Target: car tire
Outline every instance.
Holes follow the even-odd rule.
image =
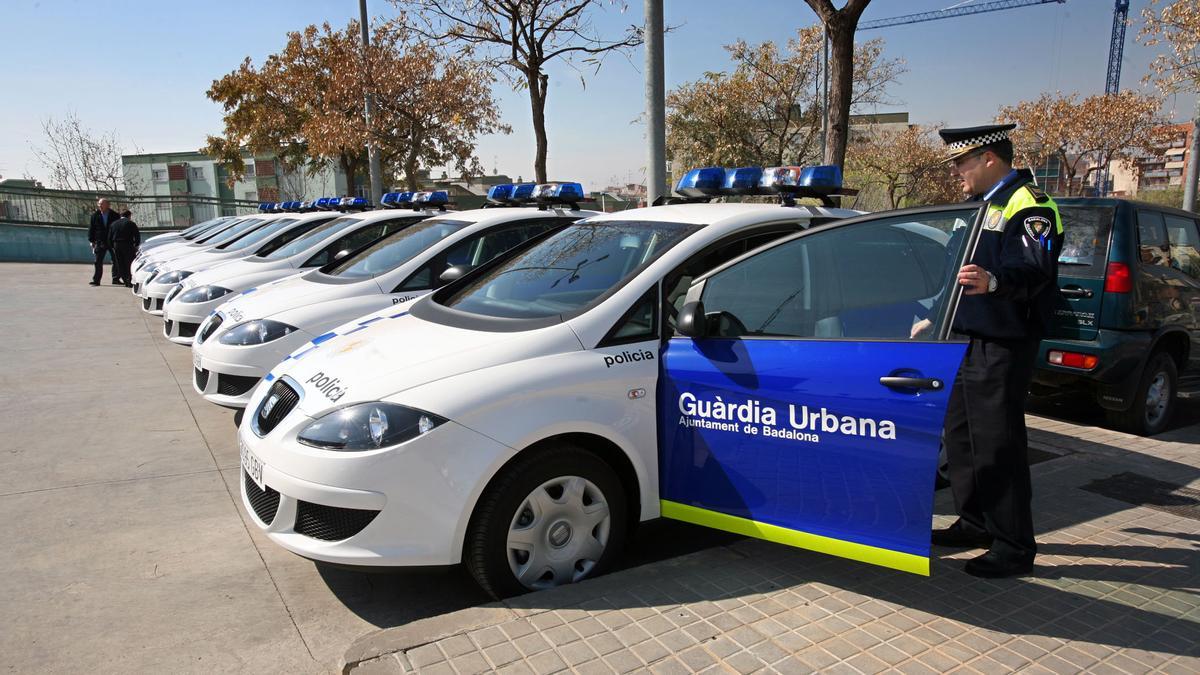
[[[464,545],[464,561],[472,576],[486,592],[498,599],[582,580],[605,572],[624,548],[628,527],[627,496],[615,471],[599,456],[572,444],[564,443],[534,451],[503,472],[485,492],[473,516]]]
[[[1156,352],[1151,356],[1142,372],[1135,394],[1134,403],[1129,409],[1121,411],[1107,410],[1106,414],[1110,423],[1121,430],[1144,436],[1151,436],[1163,432],[1167,427],[1174,412],[1178,380],[1176,364],[1171,355],[1165,352]]]

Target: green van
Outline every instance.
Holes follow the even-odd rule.
[[[1047,338],[1041,345],[1031,393],[1036,396],[1088,396],[1104,409],[1110,424],[1135,434],[1152,435],[1165,430],[1174,412],[1176,397],[1200,396],[1200,231],[1195,213],[1122,199],[1090,198],[1064,198],[1057,200],[1064,221],[1065,240],[1059,261],[1060,300]]]

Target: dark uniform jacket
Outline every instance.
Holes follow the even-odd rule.
[[[109,241],[111,246],[117,243],[130,243],[135,246],[140,245],[140,231],[134,222],[128,218],[120,218],[112,223],[109,228]]]
[[[100,248],[109,248],[109,229],[120,217],[117,211],[110,209],[108,213],[108,220],[106,225],[102,212],[97,209],[91,216],[88,235],[88,242]]]
[[[1038,339],[1046,334],[1057,297],[1057,260],[1063,244],[1063,227],[1053,200],[1033,184],[1032,174],[1026,169],[1011,173],[987,200],[989,207],[975,252],[969,262],[984,268],[997,279],[995,292],[978,295],[962,295],[952,330],[976,337],[1006,339]]]

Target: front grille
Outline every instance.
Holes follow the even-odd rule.
[[[217,388],[218,394],[230,396],[240,396],[251,390],[259,381],[260,378],[251,376],[242,376],[218,374]]]
[[[271,432],[295,406],[299,402],[300,394],[283,380],[277,380],[271,388],[256,412],[255,419],[258,431],[264,435]],[[276,400],[268,412],[267,406],[272,400]]]
[[[198,339],[201,343],[209,337],[214,334],[223,321],[223,315],[217,314],[209,320],[203,332],[199,334]]]
[[[143,309],[148,311],[149,310],[151,306],[151,302],[150,298],[143,298],[142,305]]]
[[[173,326],[174,321],[170,320],[164,320],[164,336],[171,337],[171,333]]]
[[[209,379],[210,371],[203,369],[194,369],[194,378],[197,389],[203,391],[206,387]]]
[[[248,500],[259,519],[268,525],[272,523],[277,512],[280,500],[280,494],[268,486],[261,490],[247,472],[243,471],[245,489]]]
[[[134,284],[133,289],[134,294],[139,294],[141,289],[141,282]]]
[[[163,298],[159,298],[155,300],[155,311],[161,311],[163,308]]]
[[[379,511],[341,508],[299,501],[294,531],[306,536],[325,541],[338,541],[347,539],[359,533],[375,518]]]
[[[179,337],[184,338],[189,338],[194,337],[199,324],[187,322],[179,322],[178,328],[179,332]]]

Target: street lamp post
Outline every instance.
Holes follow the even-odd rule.
[[[368,133],[367,149],[369,164],[370,191],[369,198],[372,204],[378,204],[382,194],[382,176],[381,165],[378,148],[372,136],[372,121],[374,104],[372,91],[368,88],[365,94],[365,122]],[[359,0],[360,13],[361,40],[363,49],[364,67],[368,67],[369,63],[368,49],[369,45],[368,20],[366,5],[366,0]]]
[[[665,136],[665,96],[663,6],[662,0],[645,0],[644,8],[645,54],[645,104],[648,131],[647,204],[652,205],[659,196],[664,193],[666,182]]]

